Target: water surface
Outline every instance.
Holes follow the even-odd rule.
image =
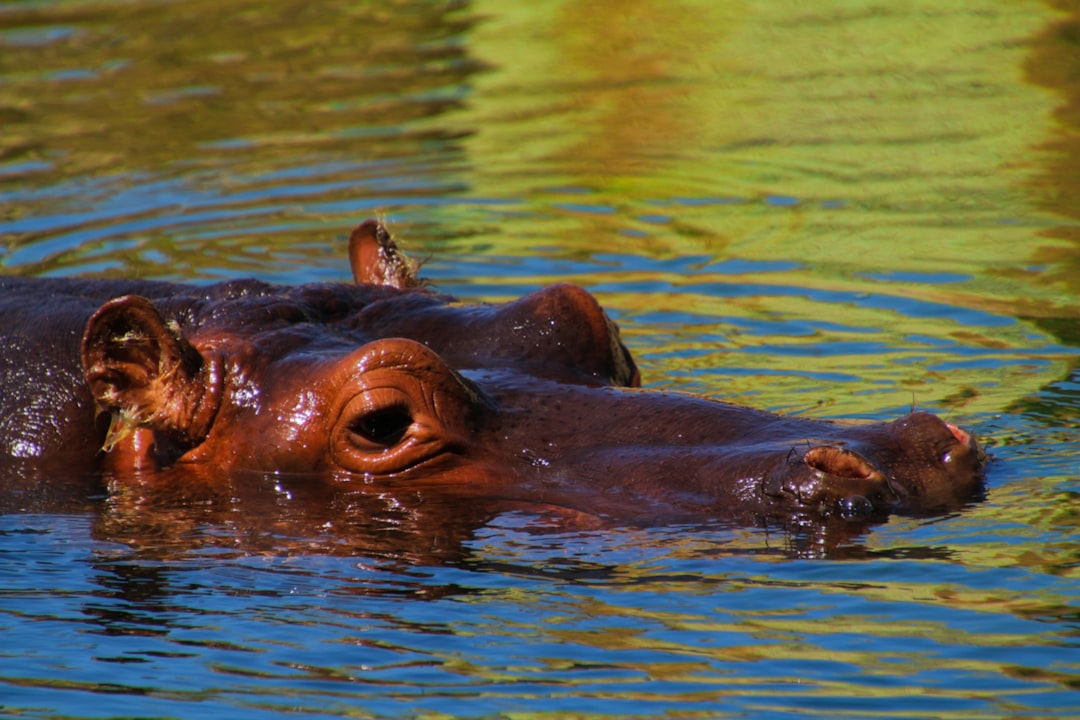
[[[598,2],[131,2],[0,3],[0,265],[6,274],[212,280],[250,275],[278,282],[347,280],[347,231],[365,217],[383,217],[437,286],[470,301],[502,301],[562,279],[590,288],[618,321],[650,387],[687,390],[764,408],[825,418],[891,419],[915,406],[936,411],[974,431],[992,451],[986,500],[941,518],[896,517],[870,528],[744,527],[713,523],[571,531],[525,512],[431,527],[399,508],[307,503],[275,489],[224,506],[142,505],[126,497],[16,496],[0,518],[0,714],[24,717],[622,716],[1061,717],[1079,713],[1080,413],[1079,51],[1080,11],[1073,2]]]

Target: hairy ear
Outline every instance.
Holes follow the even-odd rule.
[[[99,407],[113,416],[105,447],[106,451],[137,428],[148,428],[185,447],[190,447],[202,441],[208,433],[220,400],[221,373],[214,363],[207,362],[190,342],[168,325],[150,300],[137,296],[125,296],[106,303],[88,321],[82,344],[82,357],[86,381]]]
[[[367,220],[351,232],[349,244],[349,255],[352,272],[355,282],[359,284],[385,285],[401,289],[419,286],[413,266],[399,251],[390,234],[384,225],[374,220]]]

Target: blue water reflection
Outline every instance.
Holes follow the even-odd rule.
[[[120,493],[66,494],[65,477],[36,492],[0,486],[0,716],[45,718],[522,717],[1080,717],[1080,474],[1080,245],[1078,241],[1076,15],[1065,3],[892,2],[864,11],[848,3],[756,3],[749,14],[729,3],[286,3],[96,2],[0,4],[0,270],[17,275],[141,277],[200,283],[245,276],[290,283],[348,281],[348,231],[367,217],[383,218],[435,288],[472,302],[508,300],[558,281],[578,282],[595,294],[619,326],[649,388],[695,393],[811,417],[885,420],[927,407],[974,431],[991,453],[985,498],[940,515],[827,525],[796,515],[781,523],[625,523],[573,530],[527,512],[507,512],[467,526],[436,553],[396,515],[299,502],[266,477],[268,505],[125,503]],[[14,459],[4,458],[0,477],[19,477]]]
[[[556,712],[662,712],[673,701],[695,712],[781,709],[787,697],[822,710],[891,713],[895,703],[921,687],[923,712],[991,711],[995,702],[975,698],[991,676],[996,696],[1029,703],[1038,691],[1039,708],[1069,708],[1072,695],[1022,671],[1068,672],[1076,647],[1051,625],[1003,612],[1011,601],[997,590],[1013,583],[1035,594],[1068,591],[1069,583],[1016,568],[972,570],[941,556],[928,583],[926,559],[859,563],[796,561],[767,564],[735,553],[722,532],[678,528],[624,534],[535,536],[505,526],[483,533],[476,543],[493,549],[465,565],[397,570],[353,557],[255,557],[211,555],[161,562],[79,537],[88,525],[45,517],[3,518],[5,572],[18,556],[19,577],[49,578],[67,591],[44,601],[29,583],[6,583],[0,601],[5,639],[21,648],[19,672],[5,672],[5,701],[15,707],[49,706],[60,715],[101,716],[124,712],[134,694],[143,714],[258,717],[286,711],[333,715],[346,710],[396,716],[435,711],[453,701],[455,715],[475,717],[523,710],[540,698]],[[931,620],[917,597],[950,588],[959,595],[981,592],[982,606],[936,606]],[[858,699],[828,691],[838,683],[864,686],[868,691]],[[705,555],[676,559],[670,550],[697,541]],[[893,598],[880,581],[884,569],[894,587],[909,587],[910,599]],[[1017,637],[1045,637],[1038,649],[1015,645]],[[986,673],[993,667],[1017,668],[1012,679]],[[902,626],[903,644],[888,639]]]

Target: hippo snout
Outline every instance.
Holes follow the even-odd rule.
[[[763,494],[776,501],[826,513],[834,512],[857,516],[870,514],[876,510],[894,507],[900,503],[902,495],[894,489],[887,475],[859,453],[837,445],[806,445],[792,449],[783,465],[765,476],[762,488]]]
[[[817,443],[810,441],[792,447],[782,465],[765,476],[762,485],[763,494],[777,501],[791,503],[823,512],[855,517],[913,507],[928,509],[955,504],[959,498],[968,497],[981,483],[985,454],[970,433],[929,413],[911,414],[892,423],[853,428],[844,440]]]
[[[890,427],[896,431],[901,456],[910,458],[910,463],[916,471],[912,474],[916,479],[921,477],[931,480],[941,477],[952,478],[958,481],[973,477],[981,483],[985,454],[971,433],[928,412],[916,412],[892,422]],[[925,485],[934,485],[930,482],[915,485],[918,491]]]

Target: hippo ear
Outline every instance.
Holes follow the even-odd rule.
[[[171,440],[190,447],[205,438],[218,405],[221,377],[215,363],[206,362],[202,356],[179,332],[168,325],[151,302],[139,296],[125,296],[110,301],[97,310],[88,322],[82,344],[82,357],[86,381],[99,407],[112,414],[112,423],[106,445],[107,451],[128,433],[141,426],[162,433]]]
[[[401,289],[418,286],[422,284],[417,279],[412,265],[399,251],[385,226],[374,220],[367,220],[355,229],[350,236],[349,247],[350,264],[355,282],[359,284],[385,285]]]

